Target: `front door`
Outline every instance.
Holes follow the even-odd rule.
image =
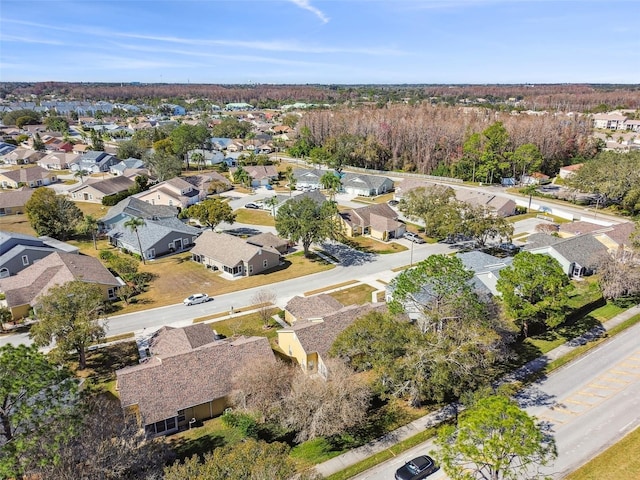
[[[177,252],[183,248],[182,239],[178,239],[174,240],[174,247]]]

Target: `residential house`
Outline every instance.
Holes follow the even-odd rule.
[[[489,208],[496,215],[504,217],[510,216],[515,214],[516,206],[516,202],[506,197],[495,195],[491,193],[469,190],[455,189],[455,195],[457,200],[461,201],[474,206],[483,206]]]
[[[182,106],[174,104],[164,104],[159,107],[160,111],[165,110],[171,115],[176,116],[182,116],[186,114],[186,109]]]
[[[71,153],[57,152],[55,153],[50,153],[45,156],[36,162],[38,166],[48,170],[66,170],[70,169],[72,165],[79,162],[80,158],[80,154]]]
[[[134,218],[146,220],[157,220],[171,218],[177,218],[178,212],[178,208],[162,205],[153,205],[143,201],[135,197],[131,196],[122,200],[108,210],[105,216],[98,220],[102,231],[107,231],[115,227],[116,224]]]
[[[200,198],[205,199],[210,194],[220,193],[232,189],[232,185],[228,178],[221,174],[215,171],[213,172],[205,172],[183,177],[183,179],[189,183],[200,192]]]
[[[591,234],[605,230],[609,227],[589,222],[583,221],[576,221],[572,222],[564,223],[558,225],[558,236],[562,238],[567,238],[585,234]]]
[[[18,273],[38,261],[52,253],[59,251],[65,253],[78,254],[79,248],[58,240],[45,236],[38,238],[28,235],[11,232],[0,231],[0,278],[4,278]]]
[[[608,254],[608,250],[606,246],[591,235],[587,234],[580,235],[568,238],[561,238],[541,233],[530,235],[527,239],[527,243],[524,247],[525,250],[535,254],[546,254],[556,259],[560,264],[564,272],[571,278],[578,278],[590,275],[594,273],[598,263],[603,256]]]
[[[124,414],[133,415],[149,436],[162,435],[189,428],[195,423],[220,415],[230,404],[229,397],[232,391],[232,379],[251,365],[276,362],[267,337],[241,337],[234,339],[217,340],[210,326],[203,324],[197,324],[178,329],[165,327],[159,331],[150,347],[151,357],[138,365],[124,368],[116,371],[117,387]]]
[[[341,177],[342,189],[343,191],[349,194],[361,196],[377,196],[392,191],[394,187],[394,183],[390,178],[382,176],[351,173],[347,172]]]
[[[289,250],[290,246],[289,240],[281,238],[274,234],[270,232],[264,232],[246,239],[246,243],[259,247],[268,247],[279,252],[279,253],[283,255]]]
[[[108,178],[103,180],[92,178],[69,190],[68,193],[71,198],[76,201],[81,201],[93,203],[102,203],[102,200],[106,197],[127,191],[136,184],[129,178],[122,176]]]
[[[0,303],[11,310],[12,318],[19,319],[28,316],[31,308],[37,306],[40,297],[47,294],[52,287],[76,280],[99,285],[103,292],[104,300],[112,300],[116,298],[118,288],[124,284],[120,279],[112,275],[107,268],[102,265],[99,260],[93,257],[68,253],[54,252],[37,261],[15,275],[0,279],[0,291],[6,296]]]
[[[26,148],[19,147],[0,157],[0,160],[6,164],[13,165],[18,165],[35,164],[47,154],[44,152],[38,151]]]
[[[225,105],[225,110],[230,111],[240,111],[253,110],[254,108],[251,104],[239,102],[235,102],[234,104],[233,102]]]
[[[58,181],[57,174],[37,166],[22,168],[0,172],[0,185],[4,188],[18,188],[24,186],[34,188],[49,185]]]
[[[153,186],[146,191],[134,195],[141,200],[149,203],[153,205],[165,205],[185,208],[198,202],[206,198],[206,192],[201,191],[183,178],[175,177],[174,178],[161,182]]]
[[[325,362],[328,352],[340,333],[353,324],[355,320],[372,312],[385,312],[387,308],[386,304],[364,304],[347,306],[332,314],[324,316],[322,319],[301,321],[296,322],[293,326],[277,331],[279,348],[288,356],[295,360],[306,373],[313,374],[317,373],[327,379],[328,371]]]
[[[632,242],[631,238],[636,228],[636,224],[629,222],[623,222],[625,223],[615,224],[596,232],[592,232],[594,237],[608,248],[610,252],[614,253],[619,249],[632,250]]]
[[[296,181],[295,184],[297,189],[318,189],[322,188],[320,181],[321,177],[327,172],[322,170],[316,169],[303,169],[301,168],[293,170],[293,175]]]
[[[466,269],[474,272],[474,276],[472,280],[475,291],[482,298],[486,298],[490,296],[499,296],[500,294],[495,287],[500,276],[500,271],[506,267],[511,265],[513,261],[513,257],[499,258],[489,254],[479,251],[470,251],[456,254],[463,264]]]
[[[559,177],[563,179],[566,179],[573,175],[584,165],[583,163],[579,163],[579,164],[570,165],[562,167],[559,170]]]
[[[373,238],[384,241],[400,238],[406,231],[406,225],[399,220],[398,213],[385,203],[380,204],[373,204],[339,213],[342,224],[344,233],[348,236],[353,237],[361,235],[369,235]]]
[[[252,165],[248,166],[243,166],[243,168],[250,176],[252,181],[251,186],[255,187],[267,185],[278,179],[278,173],[276,167],[272,165]],[[232,168],[230,171],[233,175],[238,168]]]
[[[521,176],[520,181],[522,185],[539,185],[549,183],[550,177],[540,172],[533,172],[533,173]]]
[[[215,150],[205,150],[197,149],[195,150],[190,150],[187,154],[190,164],[196,167],[208,166],[212,166],[220,164],[224,162],[225,156],[221,151]],[[202,163],[198,163],[198,162],[194,157],[195,154],[202,155],[203,159]]]
[[[270,247],[261,247],[250,244],[243,239],[232,235],[210,231],[205,231],[195,242],[195,247],[191,250],[193,260],[204,265],[208,268],[219,270],[233,277],[254,275],[276,267],[280,264],[280,252]]]
[[[276,214],[280,207],[287,202],[297,202],[301,201],[306,198],[311,198],[316,204],[321,205],[327,201],[327,197],[318,190],[310,190],[297,194],[293,196],[285,195],[277,195],[273,198],[275,198],[276,202],[275,206],[271,209],[271,213],[275,212]]]
[[[109,167],[109,172],[114,175],[124,175],[127,170],[140,170],[145,168],[145,164],[142,160],[134,158],[128,158]]]
[[[79,161],[71,166],[71,171],[78,171],[83,170],[89,173],[109,172],[110,167],[120,162],[120,161],[117,157],[106,152],[96,151],[88,151],[80,157]],[[74,151],[77,152],[77,145]]]
[[[201,234],[202,230],[184,223],[176,217],[159,219],[146,219],[144,225],[139,226],[135,231],[125,225],[126,220],[122,220],[110,229],[106,234],[109,240],[110,244],[138,255],[145,259],[151,259],[184,251],[192,247],[197,238]]]
[[[0,216],[7,215],[24,213],[25,209],[25,205],[31,197],[35,189],[24,187],[14,190],[0,193]]]
[[[219,137],[213,137],[209,139],[213,148],[220,151],[225,150],[234,143],[233,139],[229,138]]]
[[[292,325],[299,321],[304,321],[321,318],[339,311],[344,305],[336,299],[330,295],[323,293],[322,294],[314,295],[308,297],[296,296],[291,299],[286,305],[284,309],[286,322]]]

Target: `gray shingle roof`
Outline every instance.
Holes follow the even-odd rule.
[[[186,224],[175,217],[154,220],[150,219],[145,220],[145,224],[137,228],[137,233],[124,225],[127,220],[123,220],[117,223],[106,235],[112,238],[116,238],[122,242],[132,246],[137,252],[138,246],[138,235],[144,251],[154,247],[158,242],[172,232],[180,232],[190,236],[200,235],[201,230]]]
[[[69,190],[70,193],[74,193],[90,186],[92,188],[105,195],[112,195],[127,190],[133,186],[135,182],[128,178],[123,176],[117,176],[115,177],[109,178],[102,180],[96,180],[92,179],[87,181],[79,186]]]
[[[114,218],[121,214],[125,214],[131,217],[146,219],[161,218],[169,218],[176,217],[178,213],[178,209],[172,206],[158,205],[154,205],[132,196],[122,200],[108,210],[106,215],[100,221],[104,223],[109,223],[109,220]]]
[[[369,189],[378,189],[386,182],[391,180],[387,177],[372,175],[352,173],[346,172],[340,181],[344,187],[350,187],[361,188],[365,187]]]
[[[215,341],[213,329],[208,325],[203,323],[199,323],[181,328],[176,328],[168,326],[163,327],[155,333],[150,342],[149,347],[152,355],[157,355],[163,358],[184,353]]]

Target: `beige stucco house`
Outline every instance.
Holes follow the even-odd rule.
[[[266,246],[262,247],[250,244],[246,240],[232,235],[210,231],[206,231],[195,240],[195,245],[191,251],[193,260],[204,265],[208,268],[219,270],[232,277],[254,275],[278,266],[280,262],[280,253],[272,247]]]
[[[267,337],[247,337],[219,340],[209,325],[197,324],[181,328],[163,327],[154,336],[149,347],[149,357],[139,365],[124,368],[116,371],[117,384],[122,408],[126,414],[132,415],[150,436],[166,434],[188,428],[191,424],[220,415],[229,404],[229,396],[232,390],[232,378],[249,365],[276,361]]]

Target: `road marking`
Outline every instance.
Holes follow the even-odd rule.
[[[610,373],[626,376],[631,376],[635,377],[640,376],[640,372],[638,373],[625,371],[617,370],[611,370]]]
[[[590,403],[573,399],[574,398],[570,398],[563,401],[566,403],[570,403],[585,406],[593,406],[593,403]]]
[[[607,376],[609,377],[604,377],[602,380],[609,382],[619,383],[624,385],[628,385],[633,382],[629,380],[618,379],[620,378],[611,377]]]

